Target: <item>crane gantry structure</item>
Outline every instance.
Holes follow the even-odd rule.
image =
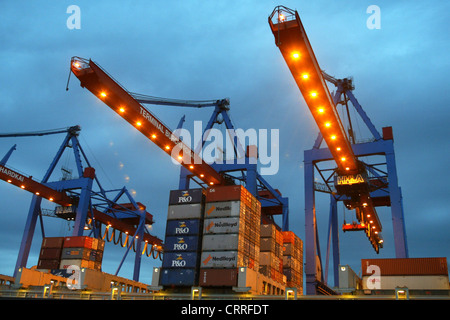
[[[317,60],[297,11],[278,5],[269,16],[268,21],[278,47],[320,131],[312,150],[306,150],[304,154],[305,186],[305,262],[306,290],[309,295],[327,291],[327,264],[324,278],[319,242],[315,206],[315,191],[328,192],[331,196],[329,232],[332,236],[335,286],[338,286],[338,267],[340,258],[338,236],[337,201],[343,201],[348,209],[354,209],[357,221],[350,224],[344,223],[343,231],[364,231],[374,250],[378,253],[384,241],[381,236],[382,226],[375,207],[380,206],[391,206],[396,254],[398,258],[408,257],[401,194],[397,177],[393,144],[392,127],[383,128],[383,136],[380,135],[354,96],[352,80],[348,78],[338,80],[323,72]],[[356,143],[350,121],[350,130],[346,131],[336,105],[343,104],[348,108],[349,100],[372,134],[373,140],[366,143]],[[387,173],[374,165],[362,161],[361,157],[375,156],[384,155],[386,159]],[[334,169],[321,170],[318,166],[319,162],[334,161]],[[324,187],[318,189],[314,175],[317,170],[324,182]],[[326,81],[335,85],[336,91],[334,95],[330,93]],[[327,147],[320,148],[324,140]],[[327,177],[326,170],[331,171]],[[329,253],[327,249],[327,263]]]
[[[104,189],[88,159],[78,139],[81,128],[80,126],[75,126],[65,129],[49,130],[19,133],[0,134],[0,137],[14,137],[43,136],[52,134],[67,133],[54,158],[41,181],[35,179],[10,168],[7,163],[16,148],[15,144],[0,161],[0,179],[33,194],[14,271],[15,277],[21,268],[26,268],[33,238],[38,221],[41,225],[42,238],[47,237],[43,219],[42,200],[45,199],[56,205],[53,216],[74,222],[72,236],[82,236],[87,232],[93,237],[116,243],[121,243],[126,250],[114,275],[119,273],[126,257],[131,249],[136,250],[133,277],[135,281],[139,280],[141,260],[143,254],[151,255],[155,258],[161,258],[162,240],[150,234],[147,227],[154,223],[152,214],[146,211],[146,206],[139,202],[135,201],[129,191],[124,187],[120,189],[110,190]],[[60,160],[66,149],[72,149],[75,161],[78,177],[68,177],[58,180],[52,180],[54,172]]]
[[[221,115],[228,130],[233,130],[234,126],[228,114],[229,108],[229,100],[225,99],[193,101],[189,100],[166,99],[130,92],[121,85],[93,60],[74,56],[71,60],[71,71],[80,81],[81,87],[86,88],[162,150],[181,164],[179,187],[180,190],[188,189],[192,180],[204,188],[223,185],[243,183],[248,190],[261,202],[262,215],[269,221],[273,221],[274,215],[282,215],[282,230],[289,231],[289,209],[288,198],[282,196],[279,191],[271,186],[257,170],[257,161],[249,159],[257,157],[253,153],[245,152],[245,161],[238,161],[222,163],[206,163],[198,153],[206,141],[209,131],[217,121],[218,116]],[[144,104],[166,105],[197,108],[214,107],[214,111],[203,132],[203,137],[196,150],[192,150],[180,137],[153,114]],[[231,136],[231,140],[236,153],[243,154],[243,148],[237,136]],[[183,118],[178,125],[178,129],[182,127]]]

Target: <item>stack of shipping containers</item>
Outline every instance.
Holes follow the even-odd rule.
[[[301,239],[291,231],[283,231],[283,272],[286,277],[286,286],[292,288],[297,288],[299,294],[303,294],[303,243]]]
[[[60,269],[61,256],[63,248],[64,237],[48,237],[43,239],[41,249],[37,266],[37,269]]]
[[[260,267],[259,269],[260,273],[274,280],[279,283],[283,283],[283,235],[276,225],[272,224],[261,224],[260,253]]]
[[[80,268],[86,268],[100,271],[102,261],[105,242],[103,240],[85,236],[77,236],[73,237],[48,237],[43,239],[37,269],[49,269],[51,270],[66,269],[72,266],[76,266]]]
[[[198,281],[198,265],[200,256],[204,206],[204,191],[201,189],[191,189],[189,190],[171,190],[170,195],[166,231],[162,268],[160,284],[165,287],[188,287],[197,285]]]
[[[200,264],[199,285],[205,287],[230,287],[237,285],[237,272],[239,267],[246,267],[258,271],[259,265],[259,248],[261,209],[260,202],[247,190],[241,186],[222,186],[208,189],[206,195],[201,259]]]
[[[72,264],[81,268],[86,268],[101,271],[101,267],[104,249],[104,240],[86,236],[76,236],[72,237],[65,237],[61,257],[60,269],[68,269]]]

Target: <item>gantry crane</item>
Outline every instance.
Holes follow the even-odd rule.
[[[288,198],[282,196],[280,192],[272,187],[258,172],[256,161],[248,161],[249,157],[256,157],[253,153],[244,151],[242,146],[236,136],[230,137],[236,154],[245,154],[246,160],[243,164],[239,162],[229,163],[206,163],[198,153],[205,143],[209,131],[217,121],[219,114],[229,131],[235,129],[228,114],[230,99],[204,100],[197,101],[191,100],[165,99],[131,92],[127,90],[94,61],[74,56],[71,60],[70,67],[72,72],[80,81],[81,87],[86,88],[166,153],[181,164],[179,189],[189,189],[191,179],[203,188],[243,182],[248,190],[260,200],[263,214],[269,221],[273,221],[273,215],[282,215],[282,230],[289,230],[289,221]],[[214,107],[213,113],[203,133],[202,140],[194,151],[180,139],[176,129],[174,132],[154,115],[144,104],[164,105],[199,108]],[[181,128],[184,118],[182,118],[177,129]],[[241,172],[241,176],[232,176],[236,172]]]
[[[152,255],[154,259],[160,257],[162,240],[150,234],[146,226],[154,224],[153,217],[142,203],[136,202],[126,188],[115,190],[105,190],[100,183],[96,175],[95,170],[90,164],[78,140],[80,126],[74,126],[66,129],[62,129],[17,133],[0,134],[0,137],[12,137],[43,136],[52,134],[67,133],[57,153],[42,180],[38,181],[14,170],[5,165],[16,148],[15,144],[0,161],[0,179],[20,188],[33,194],[29,211],[14,272],[15,277],[21,267],[26,267],[33,238],[38,218],[41,224],[42,238],[46,237],[41,206],[42,200],[45,199],[56,204],[53,216],[74,222],[72,236],[82,236],[87,232],[95,238],[101,238],[127,248],[115,274],[119,273],[124,260],[131,248],[136,251],[133,279],[138,282],[140,271],[140,263],[142,254]],[[78,178],[67,177],[61,180],[49,181],[64,152],[68,148],[72,148],[75,160]],[[120,202],[124,197],[128,200],[124,203]],[[93,189],[95,184],[99,190]]]
[[[393,146],[392,127],[383,128],[383,136],[380,135],[352,93],[354,88],[352,78],[337,79],[327,74],[320,68],[297,11],[278,5],[269,17],[268,21],[278,47],[320,131],[312,150],[305,151],[305,224],[306,290],[308,294],[329,293],[330,289],[326,286],[329,248],[327,251],[327,261],[325,278],[323,274],[315,208],[315,191],[329,192],[331,200],[329,232],[332,236],[335,286],[338,284],[339,246],[338,242],[337,201],[343,201],[348,209],[354,209],[357,221],[343,225],[343,231],[364,231],[371,244],[377,253],[383,247],[382,226],[375,207],[380,206],[391,206],[393,219],[395,247],[397,257],[408,257],[400,189],[398,185]],[[336,106],[343,104],[348,109],[349,100],[373,135],[373,140],[365,143],[356,143],[351,121],[347,132]],[[387,173],[379,169],[375,165],[364,162],[359,158],[374,155],[386,155]],[[334,161],[334,168],[323,170],[319,169],[318,162]],[[315,182],[314,173],[317,169],[324,182],[322,188]],[[330,93],[326,80],[337,87],[334,96]],[[324,140],[327,148],[319,148]],[[331,172],[326,177],[326,171]]]

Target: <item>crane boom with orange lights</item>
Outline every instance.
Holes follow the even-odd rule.
[[[71,70],[80,81],[81,86],[86,88],[90,91],[113,110],[132,125],[154,143],[207,185],[218,185],[223,183],[223,179],[221,175],[185,144],[165,125],[146,108],[128,91],[116,81],[98,65],[94,61],[76,57],[71,58]]]
[[[350,139],[347,135],[325,80],[328,79],[319,66],[318,62],[297,11],[294,11],[283,6],[277,6],[269,17],[268,21],[276,43],[304,99],[337,166],[335,170],[337,174],[335,183],[338,193],[346,195],[352,198],[351,202],[359,223],[357,228],[344,225],[342,230],[349,231],[364,230],[377,254],[383,242],[380,234],[382,227],[370,196],[370,189],[367,177],[367,170],[364,164],[356,158]]]
[[[360,168],[344,129],[328,88],[303,26],[297,12],[291,12],[292,20],[287,20],[289,16],[285,13],[274,11],[271,17],[269,17],[269,24],[274,35],[276,44],[281,52],[293,76],[295,81],[301,92],[314,119],[323,135],[323,137],[336,161],[338,168],[341,173],[355,174],[359,172]],[[277,23],[273,23],[274,14],[277,14]]]

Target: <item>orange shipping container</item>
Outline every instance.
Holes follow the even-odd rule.
[[[387,276],[406,275],[443,275],[448,276],[447,258],[440,257],[438,258],[408,258],[376,259],[362,259],[361,262],[363,276],[373,275],[373,269],[368,267],[372,265],[379,266],[381,275]]]

